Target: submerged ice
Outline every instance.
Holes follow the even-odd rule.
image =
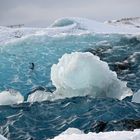
[[[93,97],[105,97],[116,98],[121,100],[127,96],[131,96],[132,95],[132,91],[126,86],[127,83],[122,81],[118,79],[116,73],[110,70],[108,65],[107,63],[100,60],[98,56],[94,56],[94,55],[88,52],[84,53],[80,52],[73,52],[75,53],[68,54],[64,54],[59,60],[58,64],[54,64],[51,69],[51,79],[53,84],[56,88],[56,90],[54,93],[54,98],[61,98],[77,96],[84,96],[89,95]]]

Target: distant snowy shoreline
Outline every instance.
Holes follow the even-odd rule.
[[[107,34],[123,34],[140,35],[140,18],[131,18],[119,20],[115,20],[109,21],[103,23],[96,21],[88,19],[83,18],[69,17],[65,17],[67,18],[62,18],[55,21],[53,24],[46,28],[42,28],[26,27],[19,27],[17,26],[13,28],[8,27],[0,26],[0,45],[3,44],[13,41],[14,41],[18,40],[22,38],[23,39],[27,37],[38,35],[43,35],[54,36],[64,34],[83,34],[88,33]]]

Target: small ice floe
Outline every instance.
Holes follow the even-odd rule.
[[[5,105],[18,104],[23,102],[24,101],[24,97],[20,94],[21,93],[12,89],[9,90],[0,92],[0,105]]]
[[[52,93],[40,90],[36,90],[36,91],[29,95],[28,94],[27,102],[41,102],[46,100],[50,100]]]
[[[135,93],[134,94],[132,98],[132,102],[140,103],[140,90],[139,90]]]

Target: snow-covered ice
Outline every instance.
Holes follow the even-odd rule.
[[[140,129],[137,129],[133,131],[115,131],[107,132],[93,133],[91,132],[87,134],[82,133],[81,131],[75,128],[70,128],[63,133],[58,136],[57,136],[53,139],[51,140],[139,140],[140,138]]]
[[[0,26],[0,45],[3,44],[23,39],[31,36],[38,35],[43,35],[45,34],[50,36],[54,36],[66,33],[66,34],[73,33],[87,33],[87,31],[91,33],[108,34],[127,34],[140,35],[140,28],[138,28],[140,25],[140,24],[139,20],[137,20],[131,19],[131,21],[134,25],[129,26],[126,24],[122,24],[125,22],[121,21],[119,23],[121,24],[116,23],[115,21],[109,22],[104,23],[93,20],[88,19],[84,18],[70,17],[65,17],[67,18],[62,18],[55,21],[53,24],[46,28],[33,28],[27,27],[15,28],[11,28]],[[130,23],[130,20],[129,21]]]
[[[125,26],[126,28],[126,26],[130,28],[132,27],[135,28],[140,28],[140,17],[133,17],[129,18],[124,18],[117,20],[110,20],[105,22],[105,23],[110,24],[115,26],[119,26],[124,27]]]
[[[58,27],[63,27],[65,25],[67,25],[69,27],[70,25],[66,23],[71,23],[73,25],[75,25],[75,28],[83,29],[96,33],[110,34],[114,33],[119,34],[140,34],[140,29],[138,28],[132,27],[122,26],[124,27],[120,26],[116,26],[109,24],[107,24],[96,21],[88,19],[82,18],[68,17],[70,18],[63,18],[55,21],[53,25],[52,23],[52,27],[58,28],[56,27],[58,24]],[[62,24],[63,26],[59,26]],[[67,22],[66,21],[67,19]],[[64,24],[65,23],[67,24]],[[74,26],[73,27],[74,29]]]

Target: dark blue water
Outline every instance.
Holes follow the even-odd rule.
[[[65,53],[68,53],[76,51],[81,51],[83,52],[88,51],[98,56],[109,64],[111,70],[116,71],[118,78],[128,82],[128,85],[134,92],[138,90],[140,86],[140,41],[135,37],[120,35],[99,35],[89,34],[85,35],[71,35],[60,37],[34,36],[18,42],[5,45],[0,47],[0,90],[2,91],[10,88],[20,91],[24,95],[26,95],[38,86],[51,88],[52,86],[50,78],[50,69],[53,63],[57,63],[59,58]],[[11,140],[20,140],[31,139],[40,140],[53,137],[70,127],[75,127],[85,131],[85,132],[94,131],[99,132],[99,131],[122,130],[128,130],[140,127],[139,123],[140,119],[140,105],[133,103],[128,100],[120,101],[113,99],[105,98],[107,99],[94,99],[90,97],[77,97],[69,99],[57,100],[53,102],[45,102],[29,104],[28,102],[20,105],[4,106],[0,106],[0,133]],[[32,63],[36,64],[33,73],[30,68]],[[127,124],[133,124],[130,126]]]
[[[0,129],[0,133],[7,137],[8,139],[19,140],[23,140],[32,138],[38,140],[42,140],[46,138],[51,138],[59,134],[68,128],[73,127],[78,128],[86,132],[92,131],[97,132],[101,131],[122,130],[132,130],[139,127],[138,124],[136,126],[134,121],[138,120],[139,125],[140,123],[140,105],[136,104],[126,101],[120,101],[112,99],[95,99],[88,97],[77,97],[69,99],[59,100],[52,102],[46,102],[30,104],[23,104],[19,105],[7,106],[0,107],[0,117],[1,115],[0,123],[1,127]],[[128,124],[127,121],[131,121]],[[129,124],[133,124],[130,127]]]

